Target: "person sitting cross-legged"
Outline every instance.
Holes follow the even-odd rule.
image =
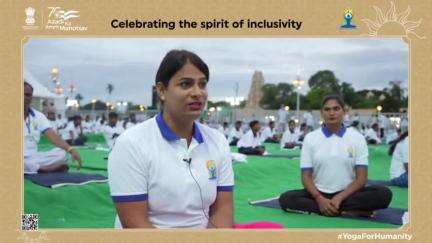
[[[261,145],[261,140],[260,131],[261,127],[260,123],[256,120],[249,122],[250,130],[241,137],[237,144],[238,150],[239,153],[253,155],[264,155],[265,151],[265,147]]]
[[[49,120],[40,112],[30,107],[30,105],[33,95],[33,88],[30,83],[24,82],[24,124],[23,128],[24,142],[24,173],[28,174],[56,172],[66,172],[69,168],[67,164],[68,159],[66,153],[70,153],[74,161],[78,163],[78,169],[80,169],[82,162],[79,154],[68,144],[64,140],[60,138],[50,124]],[[51,143],[53,143],[57,148],[47,151],[42,152],[38,151],[38,143],[42,134],[45,135]]]
[[[364,137],[352,128],[346,128],[342,125],[345,105],[340,96],[331,95],[325,97],[322,103],[321,113],[324,120],[322,128],[307,134],[304,140],[300,159],[302,182],[304,189],[288,191],[280,195],[279,202],[282,209],[287,211],[291,210],[311,212],[327,216],[349,215],[354,216],[372,216],[374,210],[387,208],[392,198],[392,192],[385,186],[365,186],[367,180],[368,158],[368,148]]]
[[[284,132],[280,144],[281,148],[286,148],[291,149],[296,147],[297,146],[301,147],[301,142],[299,141],[301,134],[295,130],[295,122],[294,120],[290,120],[288,124],[288,130]]]

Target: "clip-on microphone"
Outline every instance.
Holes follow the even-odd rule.
[[[192,159],[193,158],[187,158],[189,159],[185,158],[184,157],[183,162],[185,162],[189,164],[191,163]]]

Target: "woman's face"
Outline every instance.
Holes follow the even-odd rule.
[[[343,109],[339,103],[335,100],[333,99],[329,99],[324,105],[321,112],[323,118],[326,125],[341,125],[343,120],[343,117],[345,113]]]
[[[175,73],[170,80],[168,86],[166,87],[161,83],[158,84],[158,89],[159,95],[163,103],[164,112],[167,112],[177,117],[182,116],[187,116],[194,120],[198,118],[203,110],[207,100],[207,93],[206,86],[208,81],[202,72],[192,64],[186,63],[182,68]]]

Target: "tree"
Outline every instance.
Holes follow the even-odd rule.
[[[277,97],[279,92],[276,85],[274,84],[265,84],[264,86],[263,84],[262,91],[263,95],[260,101],[260,105],[265,109],[276,109],[280,108],[277,105]]]
[[[356,93],[354,89],[350,83],[342,82],[342,83],[340,86],[340,94],[343,99],[346,103],[348,105],[352,107],[353,108],[359,108],[359,106],[361,102],[361,97]]]
[[[388,112],[399,112],[402,107],[403,109],[405,101],[403,95],[403,90],[400,86],[400,82],[390,82],[388,83],[392,86],[388,90],[388,88],[384,89],[385,93],[385,99],[381,102],[383,107],[383,111]]]
[[[98,100],[95,103],[94,108],[95,106],[95,110],[105,110],[107,109],[106,104],[105,102]],[[89,110],[93,109],[93,105],[90,101],[90,103],[88,103],[83,106],[82,105],[82,109]]]
[[[260,101],[260,105],[265,109],[279,109],[282,104],[292,107],[295,105],[296,99],[296,95],[294,91],[294,86],[288,83],[280,83],[276,84],[265,84],[262,88],[263,96]]]
[[[341,89],[339,83],[339,81],[331,70],[325,70],[317,72],[309,78],[308,82],[310,90],[306,96],[307,101],[306,103],[309,107],[307,108],[314,109],[321,109],[321,103],[323,99],[326,95],[333,94],[340,94]],[[347,92],[349,89],[348,85],[345,85]]]
[[[329,94],[329,91],[326,89],[312,89],[306,94],[307,104],[308,108],[313,109],[321,109],[321,103],[324,97]]]
[[[339,81],[331,70],[323,70],[323,71],[319,71],[310,77],[308,81],[309,87],[312,89],[320,89],[329,91],[329,93],[340,93],[340,90]]]

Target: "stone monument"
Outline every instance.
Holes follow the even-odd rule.
[[[259,103],[260,103],[261,98],[263,97],[262,88],[264,84],[264,77],[262,71],[255,71],[252,77],[251,87],[250,88],[245,108],[259,109],[260,107]]]

